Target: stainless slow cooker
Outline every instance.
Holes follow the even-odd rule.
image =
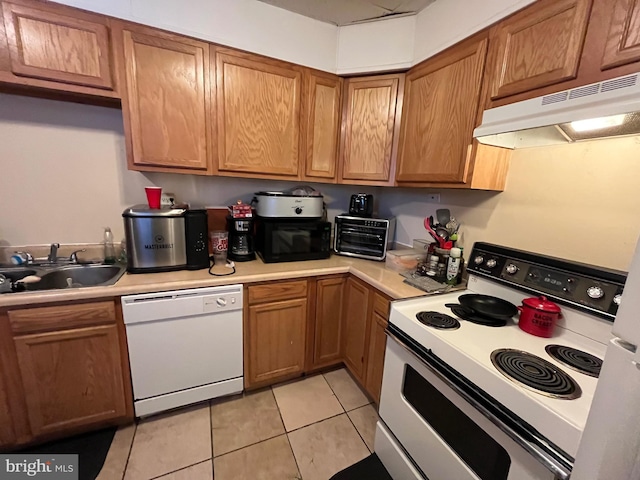
[[[310,187],[297,187],[287,191],[266,191],[256,192],[252,203],[255,207],[256,213],[259,217],[279,218],[320,218],[323,216],[323,196],[317,191]]]

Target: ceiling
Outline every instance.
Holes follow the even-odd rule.
[[[325,22],[340,26],[402,14],[416,14],[436,0],[258,0],[265,3]]]

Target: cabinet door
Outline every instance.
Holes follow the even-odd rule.
[[[368,392],[377,404],[379,403],[381,390],[383,373],[386,344],[386,337],[385,330],[387,326],[387,320],[375,311],[371,323],[371,332],[369,338],[369,349],[365,387]]]
[[[343,121],[343,132],[340,159],[340,183],[392,184],[393,180],[391,175],[395,132],[401,108],[398,104],[398,93],[405,75],[385,75],[381,76],[349,79],[346,82],[346,94]]]
[[[537,2],[511,17],[498,23],[491,33],[490,46],[493,69],[490,93],[492,100],[532,90],[576,78],[591,6],[591,0],[543,0]]]
[[[603,70],[623,65],[640,61],[640,3],[635,0],[616,0],[611,16],[611,21],[608,32],[601,67]]]
[[[471,142],[480,100],[480,92],[487,48],[487,38],[467,41],[411,70],[406,76],[403,121],[400,136],[398,170],[395,179],[399,182],[443,182],[462,183],[466,181],[469,158],[467,153]]]
[[[4,372],[0,368],[0,425],[2,426],[0,429],[0,450],[3,448],[13,444],[16,442],[16,437],[13,422],[13,420],[10,409],[8,395],[8,388],[4,376]]]
[[[277,176],[288,178],[298,177],[299,171],[300,115],[302,74],[300,69],[283,62],[267,61],[255,56],[218,48],[216,52],[217,78],[218,150],[218,173],[232,172],[270,177]]]
[[[171,35],[154,35],[125,29],[122,33],[127,93],[123,96],[123,107],[130,150],[129,160],[131,169],[154,170],[148,167],[165,167],[206,172],[210,164],[207,121],[209,106],[208,67],[209,47],[206,43]]]
[[[38,4],[38,8],[34,8],[3,2],[2,7],[11,63],[11,70],[15,75],[112,90],[113,86],[109,37],[106,17],[80,15],[73,17],[56,13],[55,7]]]
[[[365,357],[368,341],[367,335],[368,329],[368,321],[369,299],[370,293],[368,287],[352,278],[348,278],[346,282],[343,315],[343,332],[344,337],[343,344],[343,354],[345,363],[352,373],[360,382],[364,384],[365,374]]]
[[[304,178],[311,181],[335,181],[337,173],[338,144],[340,125],[340,116],[343,80],[339,77],[327,74],[312,73],[308,74],[308,87],[306,115],[306,156]]]
[[[313,358],[313,368],[335,364],[342,360],[341,350],[343,293],[345,282],[345,278],[332,278],[330,279],[322,279],[317,281],[315,323]]]
[[[126,413],[122,368],[117,325],[108,325],[63,331],[35,334],[15,337],[14,341],[24,388],[30,425],[35,436],[123,417]]]
[[[247,386],[263,383],[273,383],[275,380],[303,372],[305,356],[305,341],[307,317],[307,299],[296,299],[252,306],[248,307],[248,333],[249,337],[248,346],[249,350],[248,355],[249,364]]]

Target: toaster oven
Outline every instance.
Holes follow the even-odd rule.
[[[395,218],[384,219],[380,218],[367,218],[345,215],[339,215],[335,217],[334,244],[334,250],[337,254],[380,261],[385,259],[387,250],[391,247],[395,232]]]

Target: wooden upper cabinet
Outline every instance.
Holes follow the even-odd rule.
[[[410,70],[405,83],[403,119],[398,150],[398,169],[396,175],[396,182],[455,183],[464,183],[467,178],[473,130],[476,124],[487,46],[486,36],[464,42]]]
[[[23,383],[31,431],[35,437],[43,435],[125,417],[126,409],[122,368],[117,325],[105,325],[55,332],[41,333],[15,337],[14,342]]]
[[[640,61],[640,3],[636,0],[616,0],[611,13],[611,19],[607,35],[601,66],[603,70],[623,65]],[[608,0],[609,4],[614,0]]]
[[[190,173],[207,173],[210,169],[210,132],[208,126],[208,119],[210,111],[209,78],[209,47],[207,43],[144,28],[126,28],[116,33],[122,44],[126,90],[122,101],[129,152],[129,167],[134,170],[182,171]]]
[[[227,175],[244,174],[248,176],[298,178],[300,173],[300,124],[302,69],[290,64],[228,49],[219,48],[216,52],[217,90],[218,174]]]
[[[115,89],[112,74],[112,58],[107,17],[74,11],[71,17],[71,10],[52,5],[37,3],[37,8],[2,1],[2,8],[10,60],[10,69],[14,75],[50,81],[109,90]]]
[[[343,80],[337,76],[321,72],[309,71],[306,77],[307,88],[306,103],[306,126],[305,130],[306,144],[305,168],[303,179],[311,181],[322,182],[335,181],[337,173],[337,160],[339,139],[342,90]]]
[[[491,100],[513,95],[576,78],[583,47],[592,0],[540,0],[518,13],[500,22],[491,30],[490,47],[490,56],[493,66],[490,92]]]
[[[342,123],[342,139],[340,153],[340,166],[339,179],[341,183],[393,185],[392,173],[395,166],[395,151],[396,137],[402,105],[402,94],[404,83],[404,73],[347,79],[345,83],[345,96]]]

